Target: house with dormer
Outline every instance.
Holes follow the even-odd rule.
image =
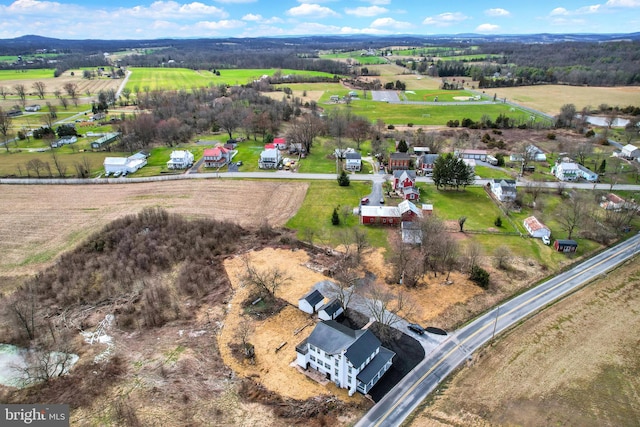
[[[491,191],[498,201],[502,202],[508,202],[515,201],[517,196],[516,181],[511,179],[492,179],[490,183]]]
[[[432,176],[434,167],[436,161],[439,156],[438,154],[423,154],[418,157],[417,162],[417,167],[416,165],[417,170],[421,175],[426,176]]]
[[[296,346],[296,364],[306,370],[312,369],[317,371],[341,388],[347,389],[350,396],[357,391],[363,394],[367,394],[391,367],[395,353],[382,346],[380,340],[369,330],[353,330],[333,320],[329,320],[318,323],[307,339]]]

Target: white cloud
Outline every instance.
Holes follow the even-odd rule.
[[[412,26],[412,24],[408,22],[398,21],[392,18],[386,17],[388,18],[380,18],[373,21],[370,25],[370,27],[375,28],[385,28],[402,29],[406,29]]]
[[[158,1],[151,3],[148,7],[142,6],[137,6],[130,8],[120,8],[115,10],[114,13],[123,17],[135,16],[154,19],[196,17],[201,17],[204,15],[213,17],[224,18],[228,18],[228,13],[221,9],[214,6],[209,6],[199,2],[181,4],[174,1]]]
[[[623,7],[631,8],[640,7],[640,0],[608,0],[605,6],[612,7],[618,7],[625,8]]]
[[[597,13],[601,7],[600,3],[595,5],[586,6],[573,10],[567,10],[566,8],[560,7],[554,9],[550,12],[550,16],[561,16],[580,15]]]
[[[239,4],[252,3],[258,0],[213,0],[219,3],[230,4]]]
[[[209,30],[214,31],[234,29],[245,27],[246,23],[239,20],[221,20],[219,21],[201,21],[195,24],[197,28]]]
[[[373,5],[387,5],[391,3],[391,0],[361,0],[361,1],[369,3]]]
[[[463,14],[459,12],[452,13],[448,12],[431,17],[424,18],[423,25],[430,25],[438,27],[446,27],[463,21],[469,18]]]
[[[353,9],[347,8],[345,9],[345,13],[349,15],[353,15],[359,17],[371,17],[383,14],[388,12],[388,9],[382,7],[376,6],[371,6],[369,7],[358,7]]]
[[[247,21],[254,21],[258,22],[263,20],[263,17],[259,14],[247,14],[242,17],[242,20]]]
[[[294,7],[290,9],[285,12],[288,16],[299,17],[311,16],[315,18],[338,17],[340,15],[331,9],[326,7],[320,6],[318,4],[304,3],[299,6]]]
[[[485,14],[488,16],[499,17],[503,17],[510,16],[510,12],[509,11],[502,8],[493,8],[485,11]]]
[[[487,24],[482,24],[477,27],[476,27],[475,31],[481,33],[494,33],[499,30],[500,27],[497,25],[486,23]]]

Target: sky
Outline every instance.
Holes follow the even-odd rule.
[[[0,38],[5,39],[29,34],[66,39],[127,39],[247,37],[266,37],[270,36],[362,34],[379,35],[406,34],[426,35],[471,33],[488,34],[577,33],[628,33],[640,31],[640,0],[563,1],[559,0],[517,1],[494,0],[441,1],[425,0],[202,0],[198,1],[86,0],[55,1],[39,0],[0,0]]]

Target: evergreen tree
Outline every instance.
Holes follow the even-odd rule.
[[[606,159],[603,159],[598,169],[598,173],[600,174],[604,174],[606,171]]]
[[[398,144],[397,149],[398,152],[406,153],[408,151],[408,147],[407,142],[403,139],[401,139]]]
[[[337,180],[340,186],[349,186],[350,184],[350,179],[344,170],[343,170]]]
[[[334,225],[336,226],[340,224],[340,219],[337,208],[334,208],[331,219],[332,225]]]

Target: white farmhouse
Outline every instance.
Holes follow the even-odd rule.
[[[491,191],[499,201],[504,202],[513,201],[517,198],[516,182],[515,180],[507,179],[492,179],[490,185],[491,183]]]
[[[345,169],[349,171],[359,172],[362,167],[362,158],[360,153],[354,151],[352,152],[347,152],[345,155],[346,162],[345,163]]]
[[[133,173],[135,172],[147,164],[147,156],[141,153],[137,153],[128,157],[105,157],[103,164],[106,173],[110,174],[118,172],[121,173]]]
[[[296,346],[296,363],[303,368],[316,370],[335,383],[338,387],[347,389],[350,396],[357,391],[366,395],[392,365],[395,353],[383,347],[377,337],[370,330],[354,330],[340,324],[333,320],[328,320],[318,324],[307,339]]]
[[[189,167],[193,164],[194,160],[194,155],[190,152],[186,150],[173,150],[170,156],[170,160],[167,162],[167,167],[170,169],[185,169]]]
[[[261,152],[259,162],[259,169],[275,169],[279,167],[282,161],[280,151],[275,148],[269,148]]]

